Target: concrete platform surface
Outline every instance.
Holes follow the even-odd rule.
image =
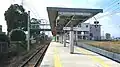
[[[55,42],[51,42],[49,47],[48,48],[46,53],[40,66],[41,67],[120,67],[120,64],[110,59],[104,57],[100,55],[95,53],[79,47],[74,46],[74,54],[70,54],[69,51],[69,44],[67,44],[67,47],[63,47],[64,45],[60,43]]]

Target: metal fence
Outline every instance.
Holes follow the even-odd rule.
[[[0,53],[3,53],[8,52],[8,48],[9,46],[8,42],[0,42]]]

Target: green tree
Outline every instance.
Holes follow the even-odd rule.
[[[14,4],[13,4],[8,8],[7,12],[6,10],[4,14],[7,26],[7,29],[8,33],[13,29],[21,29],[25,31],[27,31],[27,22],[28,18],[27,20],[28,16],[27,12],[25,12],[25,10],[22,5]]]
[[[40,34],[40,29],[36,29],[38,28],[35,29],[31,29],[30,31],[30,35],[34,37],[34,38],[38,35]],[[39,28],[40,22],[38,19],[34,18],[32,18],[31,21],[31,28],[33,25],[33,27],[37,26],[33,24],[37,24]]]
[[[10,35],[10,40],[13,41],[25,41],[26,39],[26,35],[23,30],[17,29],[16,29],[12,31]]]

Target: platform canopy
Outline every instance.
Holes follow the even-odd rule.
[[[93,9],[79,8],[67,8],[53,7],[47,7],[48,16],[49,18],[50,24],[52,31],[54,29],[58,30],[56,31],[59,32],[63,30],[63,27],[70,27],[72,24],[72,26],[76,26],[80,23],[84,22],[95,15],[99,13],[102,13],[103,11],[103,9]]]

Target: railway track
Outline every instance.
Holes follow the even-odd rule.
[[[31,56],[25,61],[23,63],[22,62],[20,66],[17,67],[37,67],[41,64],[40,63],[42,60],[47,48],[49,45],[42,45],[42,47],[41,47]]]

